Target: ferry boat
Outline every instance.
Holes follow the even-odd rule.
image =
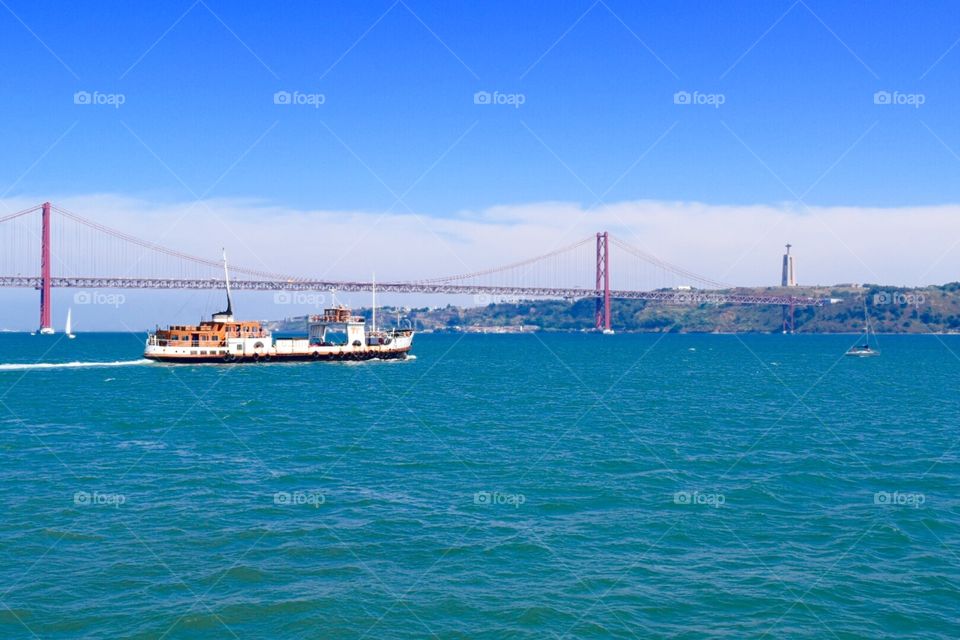
[[[375,314],[368,333],[364,317],[353,315],[350,309],[341,306],[325,309],[323,314],[307,316],[307,336],[287,338],[276,338],[257,321],[236,321],[233,314],[228,273],[224,254],[225,279],[227,295],[227,309],[196,325],[175,325],[149,333],[143,357],[156,361],[175,363],[193,363],[220,362],[227,363],[285,361],[353,361],[379,359],[406,359],[411,348],[414,332],[410,329],[376,330]]]

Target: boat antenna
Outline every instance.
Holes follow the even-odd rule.
[[[372,323],[371,321],[372,328],[371,333],[376,333],[376,289],[375,272],[372,275]]]
[[[222,251],[225,279],[227,299],[227,308],[225,312],[226,315],[232,315],[232,305],[231,294],[226,252],[224,247]]]

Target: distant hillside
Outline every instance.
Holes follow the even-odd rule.
[[[840,333],[861,332],[864,328],[864,301],[874,330],[881,333],[960,333],[960,282],[945,285],[914,289],[870,285],[823,288],[764,288],[731,290],[724,293],[767,294],[786,293],[840,299],[841,302],[818,308],[800,307],[795,308],[795,325],[797,333]],[[716,304],[678,305],[640,301],[614,300],[611,315],[613,329],[623,332],[674,332],[689,333],[780,332],[782,324],[781,306]],[[500,327],[571,331],[593,328],[594,303],[592,299],[574,300],[526,300],[515,303],[497,303],[474,307],[421,308],[404,311],[404,327],[408,321],[418,330],[450,331],[491,330]],[[302,331],[304,324],[302,318],[273,323],[274,330]],[[394,311],[388,310],[380,317],[393,319]],[[362,314],[369,316],[369,310],[360,310]]]

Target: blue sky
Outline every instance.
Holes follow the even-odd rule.
[[[818,183],[803,199],[809,204],[871,206],[939,204],[958,201],[960,162],[947,147],[960,151],[960,126],[953,116],[958,99],[960,8],[956,3],[780,1],[635,3],[615,0],[554,2],[252,2],[73,3],[6,1],[0,12],[0,51],[4,64],[2,182],[15,194],[125,193],[161,200],[210,196],[255,198],[290,206],[383,211],[414,184],[397,207],[439,217],[497,204],[557,200],[590,204],[630,168],[603,200],[649,199],[754,204],[791,200]],[[279,90],[324,94],[324,105],[275,105],[272,94]],[[475,105],[472,94],[481,90],[524,94],[524,105]],[[122,107],[73,104],[75,91],[124,94]],[[873,104],[877,90],[924,94],[923,106]],[[724,95],[722,107],[673,104],[677,90]],[[13,182],[55,144],[19,182]]]
[[[784,0],[635,2],[621,0],[444,2],[420,0],[360,2],[237,2],[194,0],[153,3],[0,0],[0,52],[3,80],[0,204],[10,210],[48,198],[140,237],[162,237],[169,246],[214,258],[225,243],[239,264],[298,274],[415,279],[474,270],[539,254],[605,227],[625,235],[636,246],[691,269],[743,285],[776,284],[783,242],[794,241],[802,283],[870,282],[915,285],[956,280],[956,221],[960,211],[960,5],[954,2]],[[151,325],[169,307],[150,292],[131,293],[127,316],[101,319],[109,329]],[[33,327],[35,292],[8,293],[0,326]],[[205,293],[186,298],[175,320],[192,320],[220,304]],[[252,316],[273,317],[304,311],[250,301]],[[71,292],[57,291],[57,315],[63,314]],[[476,104],[476,93],[485,91],[502,104]],[[276,104],[276,92],[286,92],[296,104]],[[357,247],[343,239],[370,236]],[[880,91],[893,104],[876,104]]]

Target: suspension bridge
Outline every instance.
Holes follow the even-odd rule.
[[[375,284],[380,292],[432,294],[461,294],[521,298],[596,299],[595,328],[609,331],[611,300],[643,300],[671,304],[694,304],[778,305],[784,308],[784,330],[791,330],[794,306],[824,306],[828,299],[793,295],[755,295],[689,271],[644,252],[607,233],[600,232],[569,245],[524,260],[479,271],[412,281],[382,281]],[[54,287],[90,289],[223,289],[222,262],[190,255],[114,229],[48,202],[0,217],[0,287],[34,288],[40,292],[40,329],[51,328],[51,291]],[[371,281],[314,279],[231,265],[231,286],[238,290],[277,291],[329,291],[354,292],[371,291]]]

